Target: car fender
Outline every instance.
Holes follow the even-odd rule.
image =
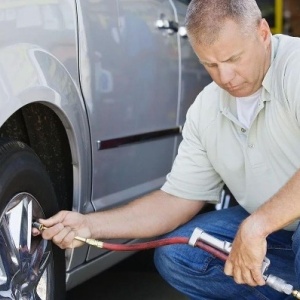
[[[7,119],[20,109],[26,105],[37,102],[47,106],[55,112],[62,122],[67,133],[72,154],[74,188],[73,209],[78,210],[90,210],[82,199],[90,199],[91,163],[90,134],[85,106],[78,84],[73,79],[63,64],[51,54],[38,46],[23,43],[25,44],[16,44],[0,49],[0,127],[4,124]]]

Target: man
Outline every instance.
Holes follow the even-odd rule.
[[[76,247],[81,244],[73,238],[77,236],[97,238],[146,238],[166,233],[170,236],[190,236],[195,227],[199,227],[218,238],[233,242],[233,248],[225,265],[213,256],[201,250],[183,245],[166,246],[157,250],[155,256],[156,266],[163,277],[173,286],[192,299],[285,299],[283,295],[266,286],[261,273],[262,260],[266,256],[271,260],[270,273],[280,277],[297,287],[300,281],[299,255],[300,231],[296,230],[300,213],[300,96],[300,39],[281,35],[272,36],[268,25],[254,0],[192,0],[188,8],[186,26],[191,44],[200,61],[214,80],[199,95],[189,110],[183,132],[183,140],[172,169],[162,189],[120,208],[86,215],[63,211],[47,220],[41,220],[49,229],[43,232],[43,238],[51,239],[62,248]],[[238,202],[238,206],[219,211],[198,214],[207,202],[216,203],[225,182]]]

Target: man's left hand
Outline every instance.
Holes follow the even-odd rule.
[[[246,284],[251,286],[264,285],[265,281],[262,275],[262,266],[263,260],[266,254],[267,245],[266,238],[259,235],[255,233],[255,226],[248,218],[243,222],[238,231],[234,241],[232,245],[232,249],[230,253],[226,262],[224,271],[226,275],[232,276],[237,284]]]

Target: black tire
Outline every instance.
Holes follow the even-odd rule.
[[[0,263],[0,270],[5,276],[0,281],[0,299],[25,299],[36,300],[40,299],[51,300],[65,299],[65,264],[64,251],[48,241],[43,240],[40,236],[31,238],[31,222],[41,217],[49,217],[58,211],[58,205],[52,184],[44,167],[37,155],[26,144],[16,141],[0,140]],[[46,291],[41,293],[41,289]]]

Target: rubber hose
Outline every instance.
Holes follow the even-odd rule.
[[[189,238],[181,237],[175,237],[171,238],[168,238],[151,241],[147,242],[131,244],[116,244],[108,243],[104,242],[102,248],[105,249],[113,251],[135,251],[149,249],[168,245],[179,244],[185,244],[187,245],[189,241]],[[228,255],[223,252],[208,245],[200,241],[196,241],[195,247],[197,247],[203,250],[208,252],[223,261],[226,261]]]

